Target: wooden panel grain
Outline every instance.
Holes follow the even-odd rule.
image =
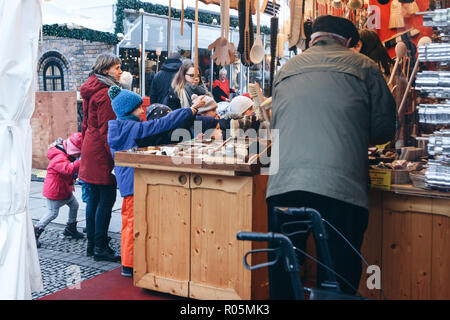
[[[383,193],[376,190],[371,190],[369,197],[370,208],[369,213],[369,221],[367,229],[365,233],[361,249],[361,254],[369,265],[374,265],[379,266],[382,271],[382,246],[383,224]],[[367,285],[368,274],[367,273],[367,267],[362,261],[362,272],[359,289],[362,295],[370,299],[381,299],[381,291],[377,289],[369,289]]]
[[[192,175],[191,186],[195,186],[191,192],[192,198],[191,213],[191,272],[190,297],[197,299],[209,299],[211,295],[205,295],[205,287],[215,287],[221,292],[225,289],[232,296],[247,299],[251,299],[251,273],[245,268],[242,262],[243,255],[253,247],[249,241],[237,241],[236,236],[237,232],[241,230],[251,231],[252,225],[252,177],[222,177],[201,175],[201,181],[194,182],[196,177]]]
[[[434,215],[433,218],[433,236],[432,259],[432,272],[431,299],[436,300],[450,300],[450,255],[449,251],[450,237],[450,218],[443,216]]]
[[[431,292],[431,254],[432,216],[426,214],[411,212],[397,212],[385,205],[383,215],[383,236],[382,259],[382,285],[385,293],[388,299],[429,299]],[[414,210],[414,201],[403,205],[410,207]]]
[[[135,271],[139,276],[135,285],[146,285],[146,288],[184,296],[188,296],[188,291],[190,251],[190,194],[188,177],[184,174],[169,172],[155,172],[137,169],[135,173],[135,195],[139,194],[139,201],[144,200],[145,207],[144,219],[141,212],[135,212],[139,217],[135,222],[135,229],[143,233],[139,237],[145,236],[145,248],[141,243],[136,248],[135,256],[142,260],[145,256],[145,263],[141,261],[135,265],[140,269]],[[180,178],[185,176],[185,180]],[[145,271],[141,269],[145,266]],[[148,280],[143,280],[144,276]]]
[[[64,139],[68,138],[71,134],[77,131],[77,103],[76,92],[66,91],[50,91],[46,92],[36,92],[35,109],[33,115],[30,120],[30,124],[33,132],[32,137],[33,150],[32,151],[32,167],[38,169],[47,169],[48,164],[47,151],[50,144],[60,137]]]
[[[258,175],[253,177],[253,185],[252,208],[252,232],[268,232],[268,222],[266,198],[266,194],[268,179],[268,175]],[[261,300],[269,299],[268,267],[257,269],[251,272],[251,287],[252,299]],[[253,256],[252,254],[251,265],[261,264],[267,262],[267,254],[258,254]],[[268,248],[268,244],[265,242],[253,242],[252,245],[253,250],[257,249]]]

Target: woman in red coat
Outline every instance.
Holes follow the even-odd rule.
[[[235,92],[237,91],[231,88],[230,89],[229,81],[227,77],[227,72],[225,68],[222,68],[219,72],[219,79],[215,80],[213,84],[213,89],[212,93],[214,98],[217,103],[225,101],[230,103],[230,92]]]
[[[108,93],[109,87],[119,84],[120,77],[122,73],[120,58],[110,53],[98,55],[87,82],[81,86],[80,92],[83,99],[83,117],[82,132],[83,138],[82,155],[79,173],[79,178],[88,184],[90,188],[86,210],[86,231],[88,240],[87,251],[87,256],[94,256],[95,261],[120,261],[120,257],[109,246],[108,230],[110,222],[112,209],[116,199],[117,185],[115,177],[112,173],[114,163],[107,140],[108,126],[108,121],[117,119],[113,111]]]

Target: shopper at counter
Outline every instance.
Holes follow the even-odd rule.
[[[292,58],[278,71],[274,83],[272,123],[272,133],[279,132],[279,140],[274,139],[272,150],[279,150],[278,154],[272,154],[271,169],[266,197],[269,211],[269,231],[280,232],[280,225],[290,219],[272,213],[273,207],[310,207],[319,211],[323,218],[332,224],[345,235],[356,249],[360,250],[363,238],[368,222],[368,162],[367,153],[368,145],[385,143],[394,137],[396,120],[396,105],[379,68],[371,59],[350,50],[359,40],[359,34],[352,22],[344,18],[327,15],[320,17],[314,22],[310,48],[303,53]],[[353,294],[358,286],[362,271],[360,258],[333,230],[328,229],[328,240],[335,271],[349,281],[352,287],[337,279],[343,292]],[[270,296],[274,299],[293,299],[289,276],[280,262],[269,270]],[[305,239],[292,239],[296,247],[305,248]],[[319,267],[317,285],[321,284],[324,279],[324,269]]]
[[[109,89],[108,93],[111,99],[112,107],[118,119],[109,121],[108,138],[108,142],[112,156],[117,151],[126,150],[137,146],[136,139],[142,139],[149,136],[153,136],[177,128],[185,122],[189,120],[193,120],[193,116],[197,113],[197,105],[190,108],[179,109],[169,113],[165,117],[151,121],[141,122],[140,117],[144,111],[141,107],[143,100],[138,94],[125,89],[121,90],[118,86],[114,86]],[[115,166],[115,172],[118,185],[123,200],[122,207],[121,251],[122,275],[132,277],[133,273],[133,205],[134,183],[134,168]]]

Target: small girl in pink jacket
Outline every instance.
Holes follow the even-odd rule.
[[[79,205],[73,194],[75,178],[75,174],[79,171],[80,161],[75,159],[80,156],[82,140],[81,133],[77,132],[64,141],[60,138],[51,145],[47,155],[50,162],[47,169],[47,174],[44,181],[43,194],[47,199],[48,214],[41,219],[34,227],[37,246],[39,248],[41,244],[38,239],[46,226],[58,216],[60,206],[67,205],[70,210],[67,225],[63,232],[64,235],[77,239],[83,238],[83,234],[79,233],[76,228],[77,222],[77,216]]]

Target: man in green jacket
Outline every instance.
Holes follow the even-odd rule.
[[[280,150],[271,159],[271,169],[266,196],[269,210],[269,231],[280,232],[280,225],[290,219],[272,213],[273,207],[309,207],[318,210],[323,218],[333,225],[359,250],[368,224],[368,190],[369,186],[368,163],[368,145],[388,142],[394,138],[397,118],[396,104],[377,65],[367,57],[348,49],[359,41],[358,31],[350,20],[333,16],[321,16],[314,22],[309,50],[289,60],[277,73],[274,82],[272,128],[279,136],[278,143],[275,138],[272,150]],[[331,229],[327,229],[330,249],[335,271],[350,282],[350,286],[338,279],[341,290],[352,295],[358,287],[362,271],[361,261],[357,254]],[[288,275],[284,271],[281,262],[269,271],[271,299],[289,299],[293,298]],[[305,239],[292,239],[298,248],[305,248]],[[323,279],[324,269],[319,268],[317,283],[319,286]]]

